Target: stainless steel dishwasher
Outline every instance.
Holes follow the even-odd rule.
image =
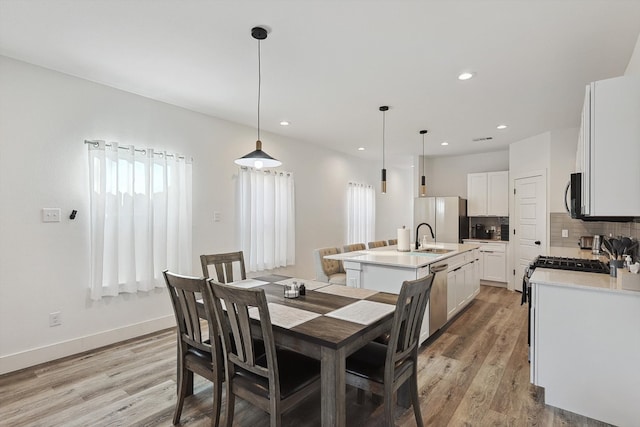
[[[447,276],[448,264],[444,263],[445,264],[437,264],[431,267],[431,273],[434,274],[434,278],[430,295],[429,322],[429,336],[430,336],[447,323]]]

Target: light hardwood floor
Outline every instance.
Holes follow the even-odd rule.
[[[530,384],[527,354],[526,306],[520,306],[520,295],[502,288],[482,286],[479,296],[449,326],[427,342],[421,349],[419,380],[422,413],[428,426],[603,426],[607,424],[543,405],[543,391]],[[175,372],[175,330],[168,330],[80,355],[67,358],[0,377],[0,426],[170,426],[176,397]],[[211,383],[196,376],[194,395],[186,399],[181,425],[190,426],[210,425]],[[347,426],[382,426],[382,407],[367,397],[363,405],[356,404],[356,390],[349,389],[347,395]],[[320,394],[308,399],[303,406],[286,414],[283,419],[284,425],[300,427],[320,425]],[[256,427],[268,426],[269,420],[266,414],[237,398],[234,425]],[[412,409],[397,407],[395,415],[398,426],[415,426]]]

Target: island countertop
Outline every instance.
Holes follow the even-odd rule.
[[[326,256],[326,258],[340,260],[344,262],[353,262],[365,264],[372,264],[385,265],[395,267],[417,269],[446,259],[462,253],[468,252],[481,246],[477,244],[465,244],[437,243],[427,245],[425,249],[447,250],[451,251],[443,254],[431,253],[423,251],[416,251],[402,252],[398,251],[396,245],[364,250],[349,252]]]

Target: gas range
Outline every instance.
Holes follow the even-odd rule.
[[[541,255],[529,265],[529,270],[532,272],[536,267],[544,268],[566,270],[582,272],[587,272],[609,274],[609,268],[606,263],[599,260],[593,259],[567,258],[563,257],[543,256]]]

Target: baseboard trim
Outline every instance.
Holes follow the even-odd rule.
[[[172,315],[130,325],[120,328],[102,332],[25,351],[0,357],[0,374],[4,374],[87,351],[168,328],[175,327],[175,317]]]

